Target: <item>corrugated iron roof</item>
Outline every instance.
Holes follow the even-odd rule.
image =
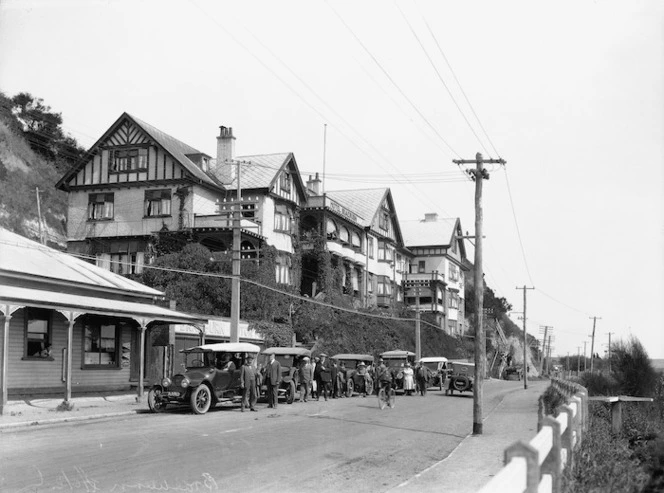
[[[426,246],[450,246],[458,219],[459,218],[439,218],[434,221],[415,220],[409,221],[400,221],[405,247]]]
[[[330,191],[326,192],[327,196],[337,202],[342,206],[360,216],[362,220],[362,226],[367,227],[371,225],[376,214],[389,191],[389,188],[378,188],[376,189],[344,190]]]
[[[40,244],[0,227],[0,271],[18,274],[25,274],[63,282],[76,283],[97,287],[122,290],[145,296],[156,296],[163,297],[164,293],[94,265],[83,260]]]

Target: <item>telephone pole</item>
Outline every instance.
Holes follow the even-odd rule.
[[[44,230],[41,211],[40,198],[40,192],[39,187],[36,187],[36,193],[37,205],[38,217],[39,235],[39,239],[41,244],[44,244]]]
[[[516,287],[517,290],[522,288],[523,292],[523,360],[524,390],[528,388],[527,363],[527,358],[528,346],[527,341],[526,310],[526,296],[527,290],[534,290],[534,287],[527,288],[525,284],[523,287]]]
[[[474,307],[476,316],[476,321],[474,345],[475,359],[475,377],[473,401],[473,435],[482,435],[483,427],[483,385],[486,363],[486,344],[485,333],[483,329],[483,302],[484,286],[482,266],[482,223],[483,219],[482,202],[482,188],[483,180],[489,179],[489,173],[484,167],[484,163],[493,164],[505,164],[504,159],[492,159],[484,160],[481,153],[477,153],[475,160],[452,160],[457,165],[475,164],[475,169],[465,170],[475,183],[475,231],[474,282],[476,295]]]
[[[578,346],[577,349],[577,378],[580,374],[580,346]]]
[[[593,319],[593,326],[591,346],[591,351],[590,368],[591,374],[593,373],[594,365],[594,342],[595,336],[596,322],[598,319],[601,320],[601,318],[594,316],[595,317],[590,317],[588,318]]]
[[[547,345],[547,337],[548,329],[553,329],[553,327],[551,326],[540,326],[540,334],[543,328],[544,329],[544,333],[542,353],[541,356],[539,370],[540,375],[542,375],[543,370],[544,366],[544,361],[547,355],[546,349]]]
[[[584,372],[588,371],[587,370],[587,358],[586,353],[587,345],[587,341],[584,341]]]
[[[608,335],[608,357],[609,371],[609,375],[611,372],[611,335],[615,333],[609,332]]]

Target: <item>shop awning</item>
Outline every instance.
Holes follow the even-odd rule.
[[[194,316],[168,309],[157,305],[116,300],[93,296],[76,295],[46,290],[0,285],[0,305],[15,305],[48,308],[65,311],[72,311],[138,319],[149,319],[149,321],[157,321],[176,324],[187,324],[206,323],[207,319]],[[0,309],[4,310],[4,306],[0,306]]]

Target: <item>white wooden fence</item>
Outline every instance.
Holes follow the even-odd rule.
[[[561,491],[562,474],[565,468],[572,465],[574,450],[581,442],[587,426],[588,412],[588,393],[586,389],[574,383],[553,378],[550,384],[566,397],[567,404],[560,407],[558,416],[544,415],[540,408],[538,419],[538,434],[527,443],[517,442],[506,449],[504,455],[504,467],[478,493],[512,492],[541,493],[547,492],[556,493]]]

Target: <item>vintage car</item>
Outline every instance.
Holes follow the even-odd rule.
[[[448,359],[444,357],[422,357],[419,361],[419,363],[427,367],[431,372],[432,378],[430,381],[430,386],[439,387],[440,390],[443,390],[448,373]]]
[[[259,346],[248,343],[212,343],[180,350],[185,356],[185,361],[182,366],[184,371],[175,375],[171,378],[164,377],[161,382],[150,389],[148,395],[148,406],[152,412],[163,412],[168,405],[189,405],[195,414],[205,414],[212,406],[224,402],[239,402],[241,398],[240,381],[240,368],[248,355],[256,356],[260,350]]]
[[[261,367],[264,368],[268,361],[270,354],[274,354],[276,360],[281,364],[281,380],[279,388],[279,398],[284,398],[287,404],[292,404],[299,386],[299,369],[304,357],[311,357],[311,350],[299,347],[272,347],[266,349],[261,353],[260,360]],[[266,398],[267,387],[264,385],[260,385],[260,396]]]
[[[331,357],[331,359],[336,361],[341,369],[342,363],[345,368],[345,372],[339,372],[340,383],[339,388],[347,397],[351,397],[354,392],[363,393],[371,395],[373,391],[373,377],[371,374],[370,368],[373,363],[373,356],[369,354],[352,354],[342,353]],[[364,363],[365,367],[366,377],[358,373],[358,368],[360,363]]]
[[[406,362],[411,363],[411,366],[415,366],[415,353],[409,351],[399,350],[383,352],[380,356],[383,360],[385,364],[391,372],[393,377],[393,385],[395,389],[403,389],[403,382],[404,378],[403,371]]]
[[[455,390],[459,392],[468,391],[473,391],[475,364],[466,362],[453,361],[448,363],[449,372],[448,383],[445,393],[446,395],[453,394]]]

